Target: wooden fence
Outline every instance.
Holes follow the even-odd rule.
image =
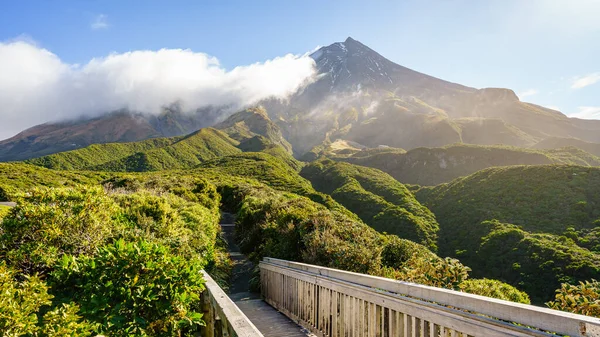
[[[203,310],[204,314],[203,318],[207,325],[201,331],[201,337],[264,337],[250,320],[246,316],[225,293],[211,277],[206,272],[202,271],[205,282],[206,289],[202,294]]]
[[[260,264],[262,293],[265,301],[318,336],[345,337],[407,337],[426,336],[430,337],[507,336],[573,336],[600,337],[600,319],[533,306],[520,304],[461,292],[426,286],[362,274],[269,258],[265,258]]]

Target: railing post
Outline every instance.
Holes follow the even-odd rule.
[[[201,329],[201,337],[214,337],[214,327],[213,322],[212,307],[210,299],[210,294],[207,288],[202,294],[202,303],[203,319],[205,322],[205,327]]]

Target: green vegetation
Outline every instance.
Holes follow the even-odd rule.
[[[49,168],[68,170],[123,171],[139,172],[172,169],[191,168],[206,160],[241,152],[236,146],[240,143],[230,138],[224,132],[210,128],[205,128],[186,136],[148,140],[140,142],[115,144],[98,144],[78,150],[54,154],[49,156],[28,160],[29,163]]]
[[[337,201],[356,214],[366,223],[378,231],[388,233],[423,244],[431,249],[436,250],[438,225],[433,214],[416,200],[411,192],[403,185],[388,175],[378,170],[344,163],[337,163],[330,160],[326,160],[312,163],[304,168],[300,174],[311,181],[316,190],[329,194]]]
[[[201,323],[198,299],[203,287],[196,270],[207,269],[220,283],[227,279],[230,264],[219,236],[219,207],[238,213],[237,234],[241,249],[255,262],[266,256],[299,261],[495,297],[523,303],[547,301],[561,284],[597,278],[599,239],[596,210],[598,169],[573,166],[512,167],[489,170],[433,188],[407,187],[379,170],[325,159],[305,165],[292,158],[287,151],[262,136],[255,135],[238,143],[234,154],[204,160],[191,169],[159,170],[148,172],[108,172],[52,170],[24,163],[0,164],[0,196],[19,204],[5,214],[0,226],[0,254],[14,293],[28,280],[34,280],[46,289],[47,299],[31,309],[33,330],[60,329],[66,324],[81,326],[81,335],[91,334],[167,336],[194,334]],[[546,208],[544,216],[514,205],[529,205],[534,201]],[[539,190],[526,190],[526,178],[542,185]],[[413,191],[436,212],[438,219],[416,199]],[[555,209],[570,203],[574,205],[571,211]],[[549,281],[540,286],[539,276]],[[497,194],[506,196],[506,205]],[[398,153],[381,149],[379,153]],[[92,283],[99,278],[108,282]]]
[[[541,149],[559,149],[568,147],[572,147],[580,149],[596,156],[600,156],[600,144],[596,143],[588,142],[578,139],[574,138],[569,138],[549,137],[544,139],[533,146],[534,148]]]
[[[236,234],[241,250],[256,262],[266,256],[275,257],[375,275],[388,277],[458,290],[468,277],[469,269],[455,259],[442,259],[422,245],[391,235],[378,233],[364,223],[347,217],[343,214],[328,209],[303,197],[262,187],[239,186],[223,190],[227,207],[238,212],[238,224],[236,228]],[[526,299],[527,295],[508,285],[498,282],[494,295],[502,293],[507,298],[514,294],[514,298]],[[475,287],[466,287],[465,291],[481,294],[482,290]],[[504,294],[503,290],[509,290],[508,294]]]
[[[332,159],[379,169],[389,174],[400,182],[410,184],[418,184],[424,186],[431,186],[447,182],[459,177],[468,175],[489,167],[525,165],[568,164],[587,166],[600,166],[600,158],[575,148],[564,148],[556,150],[538,150],[496,145],[491,146],[455,144],[438,148],[417,148],[407,152],[387,150],[383,151],[364,150],[357,152],[350,156],[333,156]]]
[[[554,300],[547,303],[550,308],[560,310],[567,311],[589,316],[600,317],[600,304],[597,302],[600,297],[600,282],[594,280],[581,282],[577,285],[573,285],[566,283],[561,285],[561,288],[556,291],[557,293]]]
[[[597,229],[600,218],[600,168],[573,166],[518,166],[502,168],[490,168],[433,188],[424,188],[417,192],[417,198],[432,209],[440,223],[439,248],[442,254],[456,257],[473,268],[475,276],[493,278],[509,283],[527,292],[534,303],[540,304],[550,299],[556,289],[564,282],[572,283],[600,277],[600,257],[597,250],[598,242]]]
[[[203,281],[198,270],[205,268],[220,276],[229,265],[223,259],[222,245],[218,243],[219,196],[215,187],[204,180],[196,178],[177,185],[155,184],[153,189],[117,187],[111,183],[107,192],[99,186],[82,186],[55,188],[39,187],[13,196],[18,205],[0,222],[0,277],[4,277],[2,296],[9,296],[0,302],[0,326],[14,326],[12,322],[23,321],[22,314],[29,320],[11,335],[18,336],[39,332],[43,336],[84,336],[96,334],[151,336],[192,336],[202,325],[199,295],[203,289]]]
[[[27,160],[26,162],[43,167],[60,170],[79,170],[89,167],[98,166],[115,160],[115,158],[125,158],[138,152],[142,152],[157,148],[164,147],[173,144],[177,138],[154,138],[143,141],[128,143],[120,143],[94,144],[84,148],[70,151],[62,152],[38,158]]]

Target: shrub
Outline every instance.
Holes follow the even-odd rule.
[[[204,289],[203,282],[200,272],[204,265],[199,259],[186,259],[172,254],[166,247],[142,241],[135,243],[127,243],[121,239],[112,244],[101,248],[96,256],[76,256],[64,255],[51,277],[58,298],[64,302],[75,300],[81,305],[81,314],[87,319],[100,325],[97,332],[117,336],[133,335],[140,336],[191,336],[202,325],[199,296]]]
[[[529,296],[524,292],[510,285],[497,280],[485,279],[471,279],[463,281],[460,285],[460,290],[468,293],[490,297],[519,303],[530,304]]]
[[[0,240],[0,256],[4,256],[8,263],[27,274],[46,273],[55,264],[62,254],[80,255],[93,253],[96,249],[118,232],[113,223],[113,215],[118,212],[118,207],[104,192],[100,187],[81,186],[76,188],[34,188],[30,192],[17,195],[17,205],[3,220],[1,225],[2,229]]]
[[[556,295],[554,300],[546,303],[548,307],[558,310],[567,311],[579,314],[596,317],[600,317],[600,282],[594,280],[581,282],[578,285],[574,285],[566,283],[562,284],[560,289],[556,289]]]
[[[64,304],[47,312],[40,321],[42,308],[49,306],[53,296],[48,293],[48,287],[38,276],[24,276],[21,282],[15,281],[15,272],[0,262],[0,329],[2,336],[11,337],[23,336],[82,337],[91,335],[92,325],[82,320],[77,313],[79,309],[75,304]]]

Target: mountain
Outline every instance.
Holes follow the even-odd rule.
[[[162,138],[153,138],[137,142],[94,144],[80,149],[62,152],[27,160],[28,163],[53,169],[66,170],[124,171],[154,171],[158,170],[192,168],[205,161],[219,157],[236,154],[245,151],[262,151],[281,158],[294,168],[299,169],[299,163],[290,156],[291,146],[282,136],[279,128],[268,117],[264,109],[246,109],[232,115],[228,119],[212,128],[203,128],[185,136]]]
[[[484,145],[507,145],[528,148],[553,137],[572,138],[580,142],[600,143],[600,121],[590,121],[567,117],[558,111],[521,101],[512,90],[501,88],[472,88],[433,77],[396,64],[358,41],[348,37],[344,42],[337,42],[322,48],[310,55],[314,60],[317,74],[314,78],[286,99],[267,99],[232,116],[230,107],[203,107],[185,112],[178,103],[165,107],[159,115],[121,111],[94,118],[83,118],[73,121],[46,124],[34,127],[0,143],[0,161],[21,160],[84,147],[97,143],[132,142],[151,138],[181,136],[209,126],[226,130],[235,140],[250,133],[263,136],[299,158],[319,146],[341,140],[355,143],[362,147],[375,148],[381,145],[409,150],[421,147],[440,147],[457,143]],[[272,129],[275,124],[280,130]]]
[[[134,142],[159,137],[169,137],[185,135],[204,127],[213,125],[221,117],[219,108],[209,107],[199,109],[192,113],[184,113],[178,105],[174,105],[163,109],[159,115],[132,112],[124,110],[110,113],[99,117],[90,118],[82,117],[75,120],[53,123],[48,123],[32,127],[8,139],[0,141],[0,161],[15,161],[38,157],[59,152],[83,148],[92,144],[97,144],[121,142]]]
[[[586,121],[568,117],[557,111],[521,101],[512,90],[500,88],[475,89],[446,81],[406,68],[388,60],[373,50],[351,38],[322,48],[311,54],[316,63],[319,74],[315,82],[309,85],[286,101],[268,101],[263,103],[273,120],[280,125],[285,137],[292,144],[295,154],[300,156],[310,151],[313,147],[340,139],[354,142],[372,148],[383,145],[407,149],[422,147],[438,147],[455,143],[486,145],[500,144],[523,147],[529,147],[550,136],[573,137],[592,142],[600,142],[600,121]]]

